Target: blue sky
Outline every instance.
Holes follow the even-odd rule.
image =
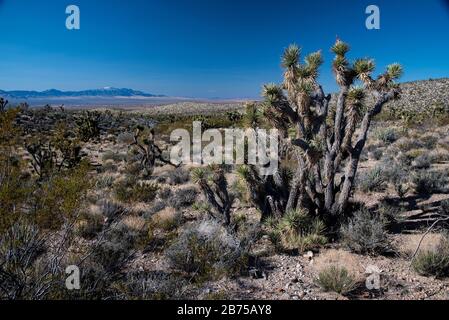
[[[80,90],[107,86],[127,87],[148,92],[176,96],[233,98],[258,97],[262,83],[281,81],[280,57],[284,48],[293,42],[302,46],[305,53],[322,49],[326,62],[321,71],[321,80],[328,91],[336,89],[330,68],[332,56],[328,51],[337,35],[352,46],[351,58],[370,56],[376,59],[379,70],[392,62],[401,62],[405,68],[404,81],[449,76],[449,6],[445,0],[339,0],[270,0],[73,0],[43,0],[39,1],[21,0],[0,0],[0,89],[44,90],[51,88],[66,90]],[[81,31],[70,31],[65,28],[65,7],[71,4],[79,5],[81,12]],[[381,30],[368,31],[365,27],[365,8],[372,3],[381,8]]]

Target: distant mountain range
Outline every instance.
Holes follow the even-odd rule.
[[[95,89],[79,91],[62,91],[54,89],[38,92],[40,91],[22,91],[18,90],[12,91],[6,91],[0,90],[0,96],[11,99],[15,99],[19,100],[24,99],[42,99],[65,98],[95,97],[98,98],[104,97],[106,98],[117,97],[136,98],[140,97],[149,98],[157,97],[156,98],[166,97],[163,95],[159,95],[151,94],[143,92],[125,88],[120,88],[107,87],[100,89]]]

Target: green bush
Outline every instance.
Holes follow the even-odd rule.
[[[386,128],[384,129],[378,129],[375,133],[375,137],[379,140],[387,144],[391,144],[398,140],[398,134],[396,130],[392,128]]]
[[[380,254],[388,251],[391,247],[386,230],[385,222],[380,215],[374,215],[366,209],[361,209],[355,213],[353,218],[349,220],[347,225],[342,226],[341,233],[344,244],[354,252],[363,254],[367,253],[372,254]]]
[[[156,198],[159,187],[157,184],[151,183],[147,183],[139,182],[133,177],[131,178],[129,177],[119,182],[118,182],[114,188],[115,195],[118,201],[127,203],[138,202],[151,202]]]
[[[166,254],[172,268],[192,274],[198,279],[204,280],[209,279],[214,279],[220,276],[227,275],[233,275],[239,272],[246,266],[248,252],[242,242],[219,223],[213,220],[205,220],[197,222],[183,230],[183,231],[173,245],[167,249]]]
[[[415,187],[415,191],[419,194],[443,193],[448,191],[448,177],[447,172],[428,171],[419,171],[415,173],[412,177],[412,181]]]
[[[353,276],[343,267],[331,266],[322,270],[319,274],[316,280],[317,284],[326,292],[335,292],[340,294],[345,295],[356,289],[357,283]]]
[[[431,250],[418,253],[414,259],[412,265],[415,271],[424,276],[434,276],[438,278],[444,277],[449,275],[449,240],[444,237],[438,245],[435,250]]]
[[[364,192],[382,192],[385,188],[385,183],[386,179],[385,174],[383,168],[378,166],[372,170],[366,173],[359,175],[357,180],[357,184],[360,190]]]

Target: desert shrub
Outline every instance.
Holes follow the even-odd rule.
[[[181,292],[181,289],[185,282],[182,278],[166,273],[159,271],[150,271],[148,272],[134,272],[128,273],[125,280],[118,285],[120,295],[119,296],[120,299],[133,300],[162,300],[178,298]]]
[[[149,209],[145,211],[144,216],[146,219],[150,218],[155,214],[165,209],[168,205],[165,201],[158,200],[154,202],[154,204]]]
[[[94,112],[84,111],[80,116],[75,119],[77,128],[78,134],[80,138],[83,142],[87,142],[100,136],[100,128],[99,126],[101,118],[101,114],[98,112]]]
[[[104,223],[104,218],[101,214],[93,213],[84,213],[80,219],[77,223],[75,227],[75,232],[80,236],[86,239],[92,239],[103,229]]]
[[[66,172],[55,175],[48,180],[41,183],[36,191],[33,195],[32,202],[32,210],[33,216],[38,226],[44,229],[57,230],[66,220],[70,221],[74,219],[79,212],[86,198],[87,192],[91,187],[92,183],[89,176],[89,164],[83,163],[80,167],[72,169]]]
[[[175,243],[167,249],[166,254],[171,266],[175,269],[180,270],[194,275],[198,278],[205,279],[210,279],[225,275],[232,275],[240,271],[245,267],[247,259],[247,252],[240,240],[227,229],[218,222],[214,220],[203,220],[185,228]]]
[[[45,272],[38,269],[35,264],[36,260],[44,253],[45,247],[45,242],[37,226],[21,219],[18,221],[0,237],[0,299],[38,299],[40,286],[48,284],[51,274],[49,273],[46,279],[41,278]]]
[[[93,249],[93,258],[96,264],[97,263],[107,272],[113,273],[117,272],[128,262],[132,255],[132,249],[138,239],[139,234],[134,230],[132,230],[123,223],[118,223],[106,231],[104,241],[102,241]]]
[[[138,161],[128,161],[125,167],[125,171],[124,169],[125,174],[129,175],[130,176],[139,176],[141,172],[142,172],[144,168],[142,164]]]
[[[159,189],[158,185],[151,183],[147,183],[139,182],[133,177],[128,177],[115,185],[114,190],[117,200],[128,203],[135,202],[150,202],[154,200],[157,194],[158,189]]]
[[[186,170],[184,168],[180,167],[175,169],[174,170],[167,173],[167,182],[171,185],[178,185],[183,184],[189,182],[190,178],[190,173]]]
[[[426,135],[420,138],[420,140],[425,148],[428,149],[434,149],[436,146],[438,141],[438,137],[428,134],[430,135]]]
[[[384,154],[384,149],[380,148],[378,148],[369,152],[369,158],[376,160],[380,160]]]
[[[150,228],[153,228],[151,229],[157,228],[161,229],[165,231],[170,231],[178,227],[181,223],[182,219],[182,215],[173,208],[168,207],[152,216]]]
[[[117,138],[117,142],[122,144],[129,145],[134,142],[134,137],[133,133],[127,132],[125,133],[120,133]]]
[[[122,154],[118,152],[114,152],[109,150],[104,153],[102,157],[102,161],[105,162],[109,160],[111,160],[115,162],[119,162],[127,160],[126,159],[126,154]]]
[[[165,200],[169,199],[172,195],[173,193],[171,188],[167,187],[163,188],[158,192],[159,199]]]
[[[401,199],[405,196],[409,189],[408,183],[409,175],[407,171],[403,166],[396,164],[388,167],[386,162],[385,164],[386,170],[384,171],[386,179],[392,184],[394,189],[396,193]]]
[[[176,191],[175,191],[173,195],[170,199],[170,204],[173,208],[178,209],[184,208],[189,206],[193,204],[195,201],[198,194],[198,192],[196,188],[192,187],[188,188],[180,189]]]
[[[358,175],[357,184],[362,192],[379,192],[385,190],[385,180],[384,169],[378,166],[373,169],[369,172]]]
[[[112,187],[114,183],[115,179],[114,176],[113,176],[109,174],[105,174],[98,177],[95,183],[95,187],[98,189],[108,189]]]
[[[0,234],[11,227],[21,214],[21,210],[28,201],[36,186],[25,176],[22,163],[12,156],[8,155],[6,151],[0,148],[0,230]]]
[[[118,168],[117,165],[110,161],[109,161],[105,163],[99,168],[98,169],[99,172],[117,172]]]
[[[364,253],[373,254],[378,254],[387,252],[390,248],[390,242],[386,230],[385,222],[380,215],[375,215],[366,209],[361,209],[355,213],[353,218],[350,219],[348,223],[341,228],[341,233],[343,242],[348,248],[357,253],[366,254]]]
[[[440,205],[439,212],[442,215],[448,215],[449,217],[449,200],[446,200],[442,201]]]
[[[107,222],[111,223],[119,218],[124,215],[128,213],[128,210],[120,204],[116,202],[103,199],[98,202],[99,209],[101,213],[107,220]]]
[[[437,247],[433,250],[431,250],[420,252],[417,255],[414,259],[412,265],[415,271],[424,276],[434,276],[439,278],[444,277],[449,275],[449,241],[446,237],[441,240]]]
[[[423,145],[420,141],[416,139],[406,138],[402,138],[397,141],[396,140],[395,146],[401,151],[405,153],[413,149],[419,149],[423,147]]]
[[[284,249],[291,250],[297,249],[301,252],[312,249],[314,249],[325,244],[327,240],[325,236],[325,226],[322,221],[300,211],[289,211],[280,220],[276,220],[269,223],[273,226],[270,231],[271,237],[276,241],[272,243],[276,246],[281,244]]]
[[[391,144],[398,140],[398,134],[396,130],[392,128],[381,128],[383,129],[378,129],[374,134],[375,138],[385,143],[386,144]]]
[[[379,214],[381,218],[384,222],[387,228],[391,228],[402,220],[401,213],[401,209],[396,206],[392,205],[385,201],[381,201],[377,209],[377,213]]]
[[[347,269],[343,267],[334,266],[330,266],[320,271],[318,276],[316,280],[317,284],[326,292],[335,292],[340,294],[345,295],[357,288],[357,282],[354,277],[349,273]]]
[[[448,178],[447,173],[443,172],[422,170],[423,171],[419,171],[412,175],[412,181],[414,185],[415,191],[419,194],[428,194],[440,192],[443,193],[448,190],[447,183],[448,185]]]
[[[427,154],[423,154],[415,158],[412,162],[412,164],[413,168],[420,169],[429,169],[432,163],[432,159],[430,155],[426,153]]]

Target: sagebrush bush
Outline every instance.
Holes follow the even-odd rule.
[[[412,177],[412,180],[416,193],[420,194],[424,194],[441,193],[447,192],[448,188],[448,174],[445,172],[431,171],[424,170],[416,172]]]
[[[374,133],[375,138],[387,144],[391,144],[398,140],[398,134],[396,130],[392,128],[382,128],[384,129],[379,129],[376,131]]]
[[[163,300],[180,298],[181,290],[186,283],[183,279],[172,274],[165,273],[160,271],[147,271],[145,272],[132,272],[127,274],[125,280],[117,285],[120,299],[133,300]]]
[[[102,157],[102,161],[105,162],[109,160],[111,160],[115,162],[121,162],[126,160],[126,154],[123,154],[118,152],[114,152],[109,150],[104,153]]]
[[[247,258],[247,252],[241,241],[227,229],[218,222],[214,220],[204,220],[195,223],[185,228],[179,236],[175,243],[167,249],[166,254],[172,268],[192,274],[202,279],[211,279],[225,275],[233,275],[241,271],[246,266]]]
[[[43,254],[46,248],[44,237],[41,235],[37,226],[24,220],[19,220],[13,226],[0,236],[0,299],[37,299],[39,294],[38,290],[40,285],[46,285],[53,274],[49,273],[46,279],[42,278],[47,270],[38,270],[35,265],[36,260]]]
[[[418,169],[426,169],[430,168],[431,165],[433,160],[431,156],[430,155],[426,153],[427,154],[423,154],[415,158],[412,162],[412,167]]]
[[[393,187],[396,193],[401,199],[405,196],[409,189],[409,174],[406,167],[402,166],[398,164],[395,164],[388,166],[388,163],[384,163],[386,169],[384,172],[386,178]]]
[[[357,288],[357,282],[354,277],[349,273],[347,269],[343,267],[334,266],[330,266],[320,271],[318,276],[316,280],[317,284],[326,292],[335,292],[340,294],[345,295]]]
[[[189,182],[190,178],[190,174],[189,171],[185,170],[185,169],[181,167],[173,170],[167,173],[167,182],[171,185],[178,185],[183,184]]]
[[[441,240],[437,247],[433,250],[431,250],[420,252],[417,255],[414,259],[412,265],[415,271],[424,276],[434,276],[439,278],[444,277],[449,275],[449,241],[447,236]]]
[[[173,193],[171,188],[167,187],[166,187],[162,189],[158,192],[159,199],[165,200],[169,199],[172,195]]]
[[[104,216],[100,214],[92,213],[86,213],[81,216],[80,222],[79,220],[76,226],[75,232],[80,236],[86,239],[92,239],[103,229],[104,223]]]
[[[102,241],[94,248],[92,256],[95,262],[101,266],[106,272],[114,273],[119,271],[128,262],[132,255],[131,251],[138,240],[139,236],[139,233],[122,223],[118,223],[110,228],[106,233],[104,241]]]
[[[128,203],[137,202],[151,202],[156,198],[159,187],[157,184],[140,182],[136,179],[132,177],[128,177],[115,185],[114,189],[117,200]]]
[[[169,200],[171,206],[176,209],[181,209],[189,206],[193,204],[195,201],[197,197],[198,193],[197,189],[193,187],[190,187],[176,190]]]
[[[341,234],[343,242],[348,248],[357,253],[379,254],[387,252],[391,247],[386,230],[385,221],[379,215],[373,214],[366,209],[362,209],[356,212],[355,211],[353,218],[350,219],[348,223],[341,228]]]
[[[95,184],[96,189],[108,189],[112,187],[114,183],[115,179],[114,176],[113,176],[109,174],[105,174],[98,177]]]
[[[386,178],[385,176],[384,169],[378,166],[368,172],[358,175],[357,184],[360,190],[364,192],[379,192],[385,190],[385,182]]]
[[[98,206],[101,213],[107,220],[107,222],[111,223],[111,222],[115,221],[122,216],[128,213],[128,209],[116,202],[104,199],[98,201]]]

